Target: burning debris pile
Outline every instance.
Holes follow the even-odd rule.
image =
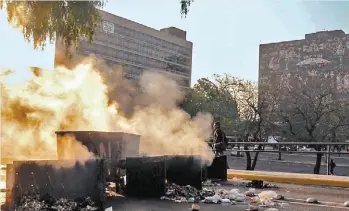
[[[47,194],[41,197],[38,195],[29,195],[22,197],[19,203],[15,206],[15,210],[19,211],[40,210],[52,210],[50,211],[58,210],[56,211],[63,210],[68,210],[75,211],[73,210],[86,211],[94,211],[99,210],[98,206],[89,198],[90,197],[73,200],[68,200],[63,198],[59,199],[55,199],[55,198]]]
[[[57,160],[57,144],[55,131],[101,131],[108,132],[115,131],[141,135],[141,140],[139,150],[142,155],[200,155],[208,164],[212,162],[214,154],[205,141],[209,139],[211,132],[212,115],[200,113],[193,118],[178,106],[184,97],[184,92],[177,84],[175,80],[161,74],[149,71],[145,71],[136,85],[125,79],[122,73],[104,65],[99,61],[91,58],[87,58],[72,69],[60,66],[51,71],[32,69],[28,79],[19,83],[14,83],[9,79],[18,77],[17,72],[10,70],[0,71],[1,101],[1,137],[1,158],[9,164],[16,160],[28,161],[33,160]],[[66,137],[69,147],[60,147],[65,150],[61,159],[85,161],[96,158],[90,150],[72,137]],[[100,146],[91,146],[100,155],[106,154],[106,149]],[[123,108],[129,108],[131,112],[126,112]],[[4,178],[0,178],[0,184],[4,182]]]
[[[268,207],[278,205],[273,201],[281,197],[273,191],[262,191],[261,193],[257,194],[255,189],[252,188],[247,191],[243,193],[236,189],[227,190],[223,189],[211,189],[205,188],[202,190],[198,190],[195,188],[188,185],[186,186],[181,186],[174,184],[167,184],[166,188],[166,192],[165,196],[161,197],[162,200],[168,200],[176,202],[203,203],[211,203],[216,204],[225,203],[234,205],[238,203],[253,205],[264,206]]]

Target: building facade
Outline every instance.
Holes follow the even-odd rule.
[[[322,31],[305,35],[305,39],[266,44],[261,44],[259,48],[259,98],[267,99],[267,93],[273,92],[282,86],[288,86],[296,88],[295,81],[306,83],[311,76],[321,75],[321,77],[328,79],[330,87],[342,98],[349,99],[349,95],[345,94],[349,91],[349,34],[345,34],[343,30],[335,30],[333,31]]]
[[[74,53],[75,55],[86,56],[93,54],[98,58],[103,59],[109,65],[123,65],[125,72],[125,77],[132,80],[139,80],[143,72],[149,70],[156,71],[166,75],[177,81],[178,85],[182,87],[190,87],[191,83],[192,63],[192,50],[193,46],[192,42],[186,40],[186,32],[175,27],[171,27],[157,30],[126,19],[100,10],[102,20],[102,24],[99,30],[96,32],[94,40],[91,44],[82,39],[79,44],[79,48]],[[56,42],[56,49],[60,49],[61,42]],[[56,58],[58,54],[56,51]]]

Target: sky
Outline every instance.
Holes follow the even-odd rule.
[[[348,13],[349,9],[349,1],[328,1],[272,0],[195,0],[191,6],[187,18],[181,17],[179,0],[109,0],[104,8],[106,11],[157,29],[173,26],[187,31],[187,39],[193,42],[192,86],[200,77],[210,77],[214,74],[228,73],[239,78],[258,81],[258,70],[259,44],[299,39],[303,39],[305,34],[323,30],[332,30],[341,29],[349,33]],[[48,43],[44,51],[33,49],[31,44],[26,42],[18,29],[14,29],[8,24],[6,13],[2,10],[0,14],[0,68],[12,68],[21,74],[10,80],[20,82],[29,76],[29,72],[24,69],[28,66],[36,66],[52,70],[54,58],[54,45]]]

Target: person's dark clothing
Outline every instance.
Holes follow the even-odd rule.
[[[330,172],[333,176],[334,174],[334,168],[336,167],[336,163],[332,160],[334,159],[331,159],[330,164]]]
[[[217,152],[221,153],[225,150],[226,144],[226,138],[225,134],[220,128],[216,128],[214,131],[213,135],[214,139],[215,149]]]

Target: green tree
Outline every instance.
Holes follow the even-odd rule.
[[[223,125],[228,126],[232,125],[233,121],[237,119],[237,112],[236,103],[228,91],[221,87],[219,83],[213,82],[206,78],[200,78],[194,86],[188,93],[185,98],[181,106],[188,113],[193,116],[199,112],[208,112],[212,114],[216,120],[220,121]]]
[[[73,44],[77,45],[78,41],[81,36],[85,37],[90,42],[91,42],[96,29],[100,22],[100,17],[98,9],[103,7],[105,0],[95,1],[70,1],[66,0],[62,1],[17,1],[7,0],[5,1],[0,1],[0,9],[6,9],[8,17],[8,22],[22,31],[24,37],[28,42],[32,42],[34,49],[40,48],[43,49],[47,41],[54,42],[57,37],[61,37],[65,45],[66,51],[69,55],[69,47]]]
[[[250,140],[254,142],[264,142],[269,134],[271,134],[273,125],[265,118],[264,118],[267,107],[266,102],[262,100],[258,101],[258,87],[256,83],[248,80],[239,79],[228,74],[221,75],[215,75],[215,79],[221,87],[229,93],[237,104],[237,108],[238,116],[237,120],[233,123],[233,130],[237,136],[246,142]],[[252,154],[248,151],[246,151],[246,170],[254,170],[256,166],[259,154],[259,152],[255,152],[252,160]],[[248,145],[244,145],[244,150],[249,150]],[[261,144],[258,149],[262,149]]]
[[[332,79],[323,74],[319,74],[314,76],[308,76],[304,78],[292,78],[294,83],[293,86],[288,86],[280,87],[274,95],[276,104],[275,106],[274,119],[281,123],[282,123],[281,132],[283,136],[292,141],[308,142],[318,153],[316,155],[316,161],[313,170],[314,174],[320,174],[321,162],[323,154],[320,152],[324,150],[324,146],[318,145],[312,145],[312,143],[331,142],[336,142],[345,135],[345,131],[348,131],[349,124],[348,111],[348,102],[344,101],[337,97],[338,95],[337,90],[333,89],[332,83]],[[344,96],[348,94],[343,92]]]

